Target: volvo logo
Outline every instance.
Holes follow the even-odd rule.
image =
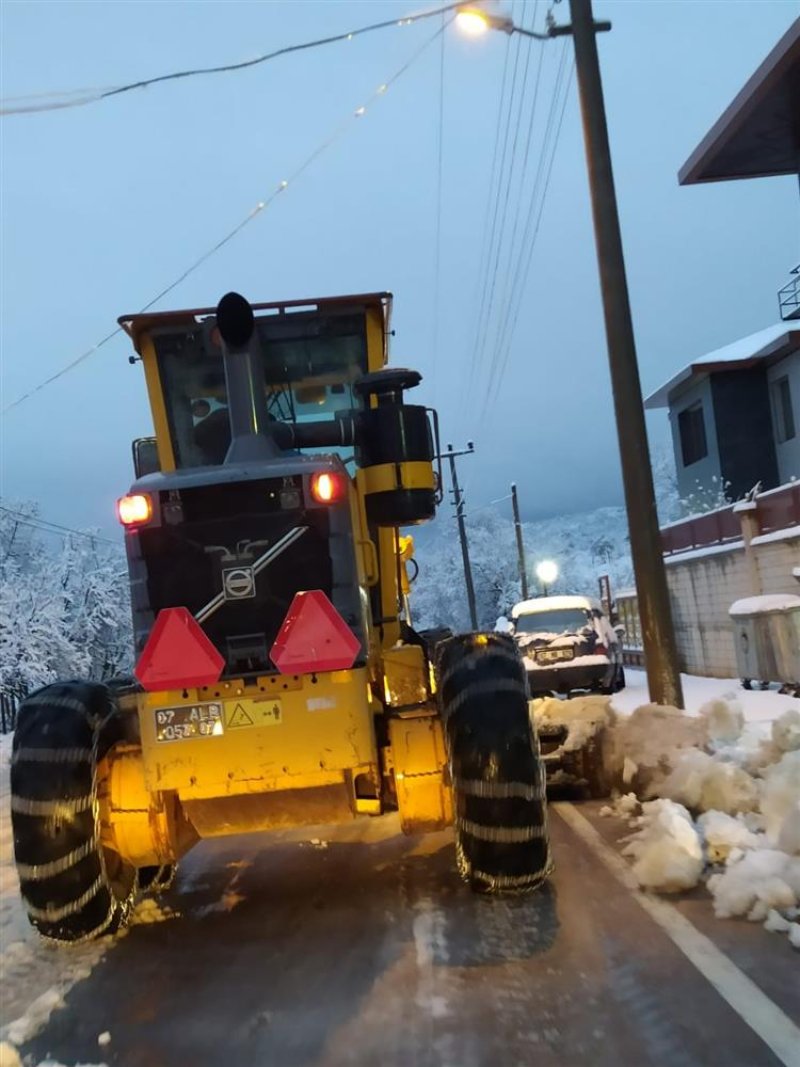
[[[233,600],[254,598],[256,594],[255,574],[252,566],[237,566],[237,567],[222,569],[222,575],[223,593],[225,600]]]

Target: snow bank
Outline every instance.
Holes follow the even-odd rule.
[[[663,892],[679,892],[696,886],[704,869],[704,859],[701,839],[686,808],[669,800],[660,799],[643,804],[643,815],[637,821],[639,829],[629,838],[622,854],[633,857],[633,873],[643,888],[656,888]]]
[[[729,609],[729,615],[733,617],[749,616],[758,613],[796,610],[800,609],[800,596],[792,594],[773,594],[740,599],[733,603]]]
[[[531,701],[530,712],[533,723],[538,728],[553,725],[566,725],[568,735],[559,750],[567,753],[581,748],[603,728],[614,724],[616,717],[611,707],[610,699],[606,696],[592,695],[579,697],[569,700],[561,700],[554,698],[544,698]]]
[[[636,810],[637,796],[645,799],[641,817],[630,820],[635,832],[626,839],[623,854],[632,858],[634,875],[642,888],[669,893],[692,888],[706,875],[716,914],[721,918],[742,916],[765,924],[766,929],[786,934],[791,944],[800,948],[800,715],[795,700],[772,720],[769,738],[748,733],[743,709],[737,698],[715,696],[697,708],[695,718],[671,708],[643,705],[628,718],[611,716],[607,732],[617,774],[635,789],[601,810],[601,814],[627,817]]]
[[[800,750],[786,753],[776,765],[767,769],[764,776],[763,795],[761,801],[761,809],[766,821],[766,832],[770,843],[788,853],[800,854]]]

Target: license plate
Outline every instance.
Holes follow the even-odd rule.
[[[573,658],[573,650],[566,648],[564,649],[552,649],[540,650],[537,654],[537,661],[544,663],[549,663],[570,660]]]
[[[201,704],[155,709],[156,738],[157,742],[168,742],[189,739],[209,737],[222,735],[224,731],[221,703],[211,702]]]

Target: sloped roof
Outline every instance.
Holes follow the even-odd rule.
[[[668,406],[671,394],[680,386],[692,380],[700,380],[712,372],[746,367],[762,360],[773,362],[795,350],[800,350],[800,324],[795,326],[787,322],[781,322],[738,340],[695,359],[644,400],[646,409],[655,409]]]
[[[683,185],[734,179],[797,174],[800,157],[800,124],[797,119],[800,109],[800,18],[798,18],[772,50],[691,155],[679,172],[679,182]]]

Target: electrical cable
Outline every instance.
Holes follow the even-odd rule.
[[[143,314],[176,288],[212,256],[226,245],[269,206],[292,182],[296,181],[319,156],[337,141],[356,119],[363,117],[369,107],[389,89],[445,31],[454,16],[449,20],[420,46],[400,68],[384,83],[379,86],[365,104],[357,108],[284,180],[262,201],[258,202],[254,208],[222,238],[197,258],[177,277],[139,309],[138,314]],[[4,407],[0,413],[5,414],[18,406],[81,364],[120,333],[123,328],[117,327],[75,359]]]
[[[567,103],[574,67],[574,62],[570,67],[565,81],[558,120],[552,140],[552,148],[550,153],[533,234],[526,253],[524,265],[519,276],[518,292],[516,302],[509,315],[505,346],[494,387],[494,397],[498,395],[505,372],[507,368],[513,339],[521,308],[522,300],[530,269],[542,219]],[[490,402],[487,389],[485,412]]]
[[[518,256],[508,288],[508,300],[500,317],[500,323],[494,351],[491,357],[486,391],[481,392],[484,404],[483,411],[487,410],[497,377],[498,369],[502,363],[502,356],[511,304],[518,294],[518,278],[527,247],[529,243],[535,211],[540,199],[540,191],[545,172],[558,105],[562,79],[565,68],[566,41],[561,50],[548,113],[542,138],[537,167],[530,198]]]
[[[446,6],[408,16],[386,20],[353,30],[303,43],[284,47],[248,60],[209,67],[202,67],[169,73],[101,90],[77,90],[55,91],[48,95],[67,98],[49,103],[22,105],[8,108],[0,100],[0,115],[8,115],[58,110],[85,105],[162,83],[199,76],[239,71],[257,66],[282,56],[352,39],[356,37],[390,27],[409,25],[454,10],[459,3],[451,3]],[[32,99],[49,94],[32,94],[26,97],[12,99]]]
[[[118,542],[97,534],[92,534],[84,530],[79,530],[43,519],[33,515],[0,505],[0,511],[12,516],[15,523],[33,528],[43,532],[54,534],[59,536],[70,535],[81,537],[97,542],[101,542],[111,545],[118,549],[122,547]]]

